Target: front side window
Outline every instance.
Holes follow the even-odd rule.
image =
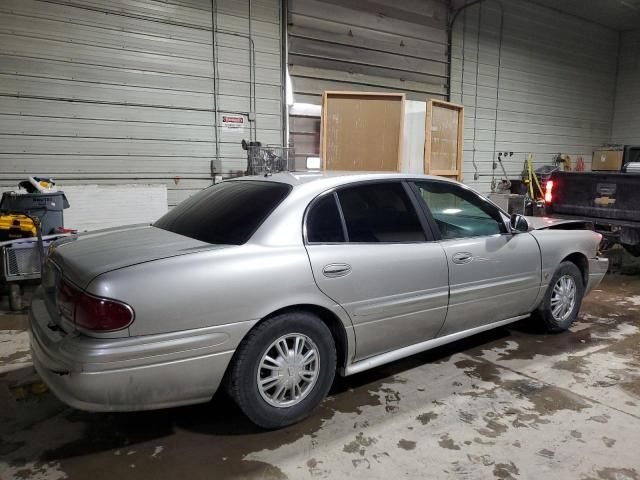
[[[408,242],[425,241],[426,237],[418,216],[402,184],[398,182],[384,182],[367,184],[344,188],[338,192],[339,201],[345,220],[349,242]]]
[[[490,204],[472,192],[454,184],[435,182],[415,182],[421,197],[430,211],[439,229],[443,239],[449,239],[482,236],[506,233],[506,227],[500,219],[500,213]]]
[[[192,196],[175,207],[157,221],[153,226],[201,241],[213,244],[226,244],[239,245],[246,242],[268,216],[290,192],[291,186],[282,183],[263,181],[241,181],[224,182],[205,189]]]
[[[343,227],[334,194],[330,193],[314,203],[307,217],[306,227],[307,229],[307,241],[311,243],[326,243],[345,242]]]

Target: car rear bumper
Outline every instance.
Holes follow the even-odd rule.
[[[99,339],[65,333],[50,326],[51,320],[43,299],[37,294],[33,300],[30,316],[30,336],[33,361],[37,372],[56,396],[69,405],[82,410],[97,411],[130,411],[155,409],[204,402],[210,399],[219,386],[236,347],[242,331],[247,331],[253,322],[244,322],[237,324],[167,334],[111,339]]]
[[[604,277],[608,269],[609,264],[609,260],[606,258],[600,257],[596,257],[589,260],[588,271],[589,272],[587,284],[585,290],[585,295],[598,286]]]

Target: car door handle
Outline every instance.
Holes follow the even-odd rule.
[[[473,256],[471,253],[467,252],[459,252],[455,254],[454,254],[452,258],[452,262],[458,264],[465,264],[470,262],[473,260]]]
[[[323,269],[323,274],[327,277],[332,278],[344,276],[350,273],[352,269],[350,265],[342,263],[335,263],[326,265]]]

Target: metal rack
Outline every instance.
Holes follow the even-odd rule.
[[[246,149],[247,153],[247,175],[268,175],[280,172],[293,170],[295,157],[293,147],[271,146],[255,145],[247,145]]]

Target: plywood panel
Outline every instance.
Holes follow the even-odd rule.
[[[425,143],[425,173],[444,176],[454,178],[459,181],[462,179],[462,162],[464,106],[436,100],[430,100],[427,104]]]
[[[402,137],[404,109],[404,94],[389,94],[345,92],[325,92],[323,99],[323,107],[321,131],[321,153],[324,168],[328,170],[371,171],[399,171],[402,152]]]

